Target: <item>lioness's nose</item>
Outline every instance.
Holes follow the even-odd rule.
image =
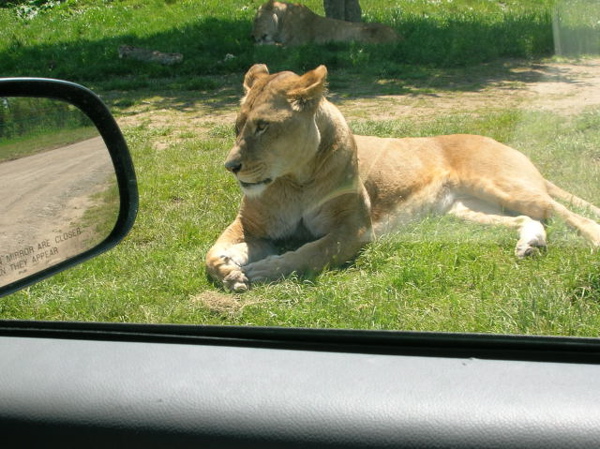
[[[235,174],[239,172],[241,170],[242,166],[242,165],[239,161],[235,160],[229,160],[225,162],[225,168],[231,172]]]

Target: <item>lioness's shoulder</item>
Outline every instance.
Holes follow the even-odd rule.
[[[287,24],[291,24],[301,22],[308,22],[308,20],[313,19],[319,16],[307,7],[301,4],[285,4],[284,14],[286,19],[284,22],[284,26]],[[306,23],[307,26],[312,26],[312,23]]]

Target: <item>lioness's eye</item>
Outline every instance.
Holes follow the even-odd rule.
[[[265,131],[267,128],[269,124],[269,123],[263,120],[260,120],[256,122],[255,134],[259,134]]]
[[[244,127],[245,121],[240,119],[237,119],[235,123],[235,128],[234,128],[236,137],[237,136],[239,136],[242,131],[242,130]]]

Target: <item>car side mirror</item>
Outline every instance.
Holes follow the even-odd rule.
[[[90,90],[80,85],[60,80],[29,78],[0,78],[0,296],[4,296],[99,254],[113,247],[124,238],[133,225],[138,207],[138,190],[133,165],[125,140],[115,120],[102,100]]]

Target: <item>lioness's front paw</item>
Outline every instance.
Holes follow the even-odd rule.
[[[245,265],[243,268],[244,273],[251,282],[263,282],[275,280],[292,271],[287,269],[287,268],[284,264],[284,260],[283,256],[277,255],[273,255],[261,260]]]
[[[223,284],[225,288],[230,291],[237,292],[244,292],[248,290],[250,283],[248,279],[242,271],[238,270],[232,270],[223,280]]]

